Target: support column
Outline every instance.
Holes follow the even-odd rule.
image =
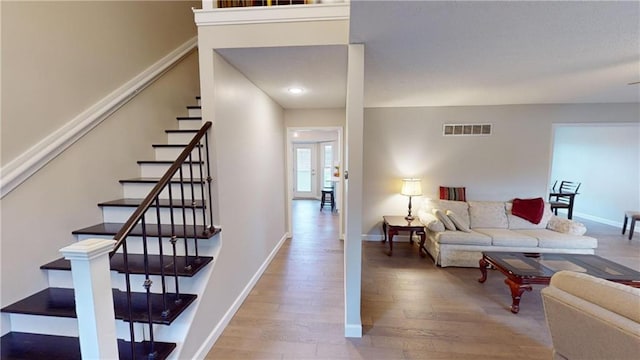
[[[114,309],[110,275],[109,254],[115,244],[115,240],[95,239],[88,239],[60,249],[66,259],[71,260],[72,276],[73,280],[77,315],[79,330],[81,355],[83,359],[118,359],[118,353]]]

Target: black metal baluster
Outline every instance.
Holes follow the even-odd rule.
[[[169,197],[171,236],[170,242],[172,246],[173,273],[175,284],[175,291],[177,298],[176,303],[180,302],[179,282],[178,278],[177,267],[177,256],[176,245],[177,239],[175,225],[173,202],[173,194],[171,185],[169,185],[168,188]]]
[[[180,179],[180,189],[181,193],[182,211],[183,224],[182,224],[184,240],[185,255],[185,259],[184,268],[187,270],[191,270],[191,266],[189,263],[188,240],[187,233],[186,210],[185,198],[184,189],[184,176],[182,167],[181,165],[179,169]]]
[[[148,358],[155,358],[156,354],[154,340],[153,330],[152,307],[151,293],[150,289],[152,284],[149,274],[148,247],[147,240],[146,221],[144,215],[141,220],[144,263],[145,280],[142,286],[146,289],[147,307],[147,311],[149,331],[149,336],[150,350],[149,348]]]
[[[131,350],[132,358],[134,360],[136,359],[135,350],[135,332],[134,328],[133,319],[131,292],[131,286],[130,273],[128,259],[128,252],[126,243],[126,238],[124,238],[125,241],[122,242],[123,256],[125,275],[126,294],[128,311],[129,326],[130,338],[131,343],[130,346]],[[116,241],[120,241],[117,238]]]
[[[199,261],[198,244],[198,237],[196,220],[195,197],[195,183],[194,185],[195,180],[193,176],[193,168],[192,155],[190,152],[189,157],[189,164],[190,162],[189,171],[190,179],[191,201],[191,207],[194,243],[195,257],[194,261]]]
[[[162,226],[160,206],[160,201],[159,197],[156,197],[155,205],[156,211],[157,233],[158,231],[159,260],[161,283],[162,293],[163,309],[162,316],[166,318],[169,314],[169,309],[167,305],[167,295],[165,279],[164,266],[164,259],[162,239],[163,239],[162,232]]]
[[[209,148],[208,140],[208,131],[204,133],[205,140],[205,144],[206,150],[205,148],[206,162],[207,175],[208,191],[208,200],[206,204],[203,204],[209,208],[209,212],[210,224],[211,228],[209,230],[212,234],[214,229],[213,222],[213,208],[212,201],[211,186],[212,178],[210,172]],[[204,197],[202,200],[204,201]]]
[[[203,235],[206,236],[209,230],[209,226],[207,226],[206,211],[204,202],[205,196],[205,188],[203,167],[204,162],[202,160],[202,147],[200,141],[198,149],[198,161],[199,173],[201,181],[200,183],[201,197],[202,206],[203,226]]]

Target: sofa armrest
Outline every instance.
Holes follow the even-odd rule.
[[[547,229],[558,232],[573,235],[578,235],[580,236],[585,234],[587,229],[585,225],[579,222],[573,220],[561,218],[554,215],[552,216],[547,224]]]
[[[550,286],[541,291],[546,319],[551,335],[555,353],[566,358],[619,359],[635,358],[640,347],[640,325],[637,321],[637,310],[640,303],[640,290],[597,278],[584,274],[562,271],[553,276]]]

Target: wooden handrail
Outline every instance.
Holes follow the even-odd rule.
[[[200,141],[211,127],[211,121],[205,123],[191,141],[185,148],[166,172],[129,218],[119,231],[114,237],[116,243],[111,253],[112,257],[124,241],[147,211],[155,200],[169,183],[175,174],[181,167],[187,158],[200,142]]]

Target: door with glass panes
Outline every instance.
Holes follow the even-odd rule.
[[[294,198],[313,198],[317,194],[316,175],[316,152],[314,144],[294,144],[293,148],[294,172]]]

